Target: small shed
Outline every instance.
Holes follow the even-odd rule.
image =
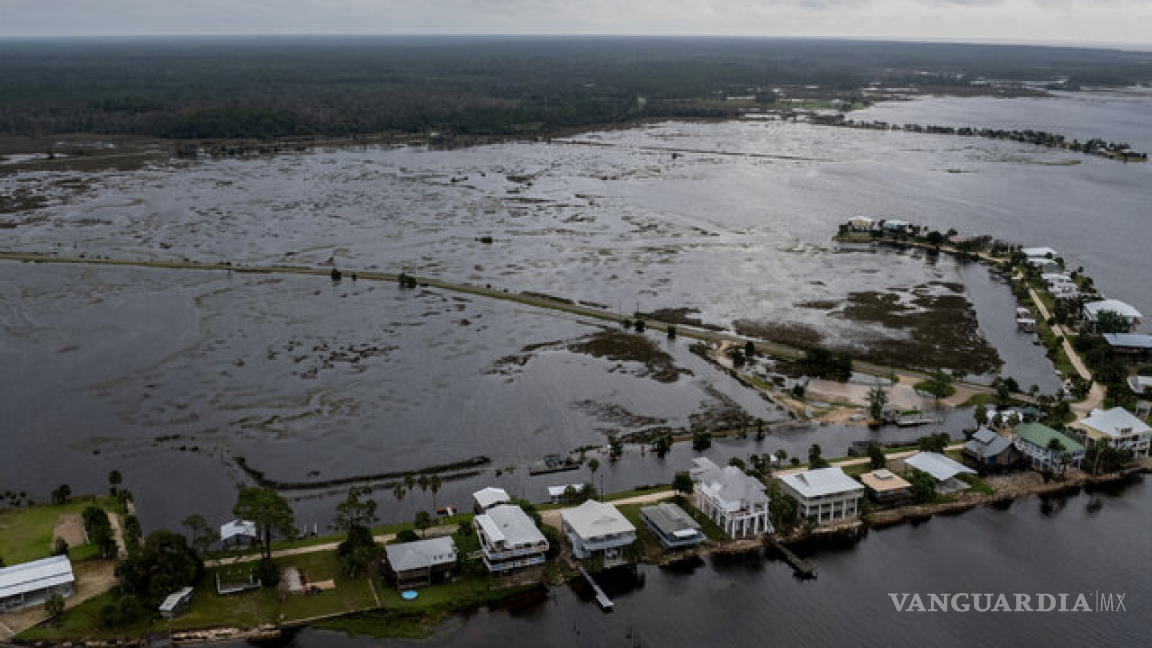
[[[174,618],[184,611],[190,603],[194,591],[193,587],[186,587],[167,596],[158,609],[162,617],[168,619]]]

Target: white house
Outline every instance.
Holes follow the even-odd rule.
[[[511,502],[511,498],[504,489],[496,487],[487,487],[473,493],[473,498],[475,502],[476,512],[480,513],[500,504],[506,504]]]
[[[933,452],[919,452],[903,460],[905,464],[930,475],[937,481],[937,491],[943,493],[955,492],[968,489],[970,485],[957,478],[959,474],[976,474],[976,471],[944,455]]]
[[[1119,300],[1111,299],[1106,299],[1087,303],[1083,305],[1083,316],[1087,323],[1094,324],[1101,312],[1113,312],[1124,320],[1130,328],[1137,326],[1142,322],[1142,313],[1132,306]]]
[[[784,490],[798,501],[800,517],[812,520],[819,524],[851,519],[857,515],[859,501],[865,492],[865,486],[851,478],[838,467],[828,467],[784,475],[779,478]]]
[[[74,593],[75,578],[70,561],[67,556],[61,555],[11,566],[0,569],[0,612],[4,612],[42,605],[51,594],[58,594],[66,599]]]
[[[257,528],[255,522],[236,519],[223,524],[220,528],[220,541],[224,548],[230,548],[242,546],[251,546],[257,543],[258,539]]]
[[[1118,407],[1107,410],[1094,409],[1087,418],[1075,425],[1083,430],[1091,443],[1104,443],[1114,448],[1129,450],[1135,455],[1149,456],[1149,449],[1152,442],[1152,428],[1124,408]]]
[[[500,503],[483,514],[477,515],[474,520],[484,562],[491,572],[504,573],[519,569],[541,565],[545,562],[549,544],[547,540],[530,517],[518,506]]]
[[[1057,257],[1058,253],[1053,249],[1049,247],[1031,247],[1029,248],[1024,248],[1020,251],[1029,259],[1038,258],[1048,258],[1053,259]]]
[[[614,506],[589,499],[577,507],[561,510],[562,527],[572,547],[573,556],[579,559],[598,557],[602,559],[605,567],[612,567],[626,562],[624,549],[636,541],[636,529]]]
[[[696,484],[697,507],[733,538],[772,533],[773,529],[769,519],[769,500],[763,484],[734,466],[720,468],[710,460],[702,457],[693,460],[692,477]]]
[[[395,544],[385,545],[386,563],[398,589],[403,589],[430,584],[436,580],[449,578],[457,565],[457,550],[454,540],[447,536]]]

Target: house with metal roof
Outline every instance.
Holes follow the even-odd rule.
[[[772,527],[769,517],[769,499],[761,482],[733,465],[721,468],[705,457],[694,459],[690,473],[696,485],[697,506],[707,517],[715,522],[732,538],[772,533]]]
[[[457,549],[454,540],[449,536],[443,536],[402,543],[385,545],[385,562],[391,581],[400,589],[407,589],[450,580],[455,571],[458,561]]]
[[[167,596],[157,609],[162,617],[168,619],[174,618],[184,611],[190,603],[194,591],[194,587],[185,587]]]
[[[1070,459],[1065,467],[1080,468],[1086,453],[1085,447],[1075,440],[1045,425],[1038,423],[1026,423],[1016,426],[1013,432],[1013,439],[1016,446],[1029,461],[1033,467],[1043,470],[1052,470],[1057,469],[1064,464],[1063,453],[1068,453]],[[1052,440],[1058,441],[1063,450],[1051,448]]]
[[[1148,355],[1152,355],[1152,335],[1127,333],[1107,333],[1102,336],[1112,351],[1125,354],[1143,356]]]
[[[933,452],[919,452],[903,460],[906,465],[926,473],[933,477],[937,482],[937,492],[942,493],[958,492],[970,488],[969,484],[959,479],[959,475],[966,474],[975,475],[976,471],[944,455]]]
[[[995,432],[985,427],[980,427],[964,445],[963,455],[984,470],[1000,471],[1009,469],[1017,464],[1020,459],[1020,455],[1010,439]]]
[[[486,487],[473,493],[473,497],[475,504],[475,509],[477,513],[481,513],[497,505],[511,503],[511,498],[504,489],[496,487]]]
[[[236,519],[223,524],[220,528],[220,542],[224,548],[229,548],[249,546],[255,545],[258,540],[257,528],[255,522]]]
[[[1085,322],[1090,325],[1094,325],[1102,312],[1113,312],[1123,319],[1129,329],[1139,325],[1143,317],[1142,313],[1134,307],[1122,301],[1113,299],[1106,299],[1083,304],[1082,310]]]
[[[571,545],[573,556],[578,559],[597,558],[603,560],[603,567],[611,567],[627,562],[624,549],[636,541],[636,529],[613,505],[592,500],[588,500],[579,506],[561,510],[562,528]]]
[[[1036,258],[1046,258],[1053,259],[1057,257],[1058,255],[1057,251],[1050,247],[1043,246],[1039,247],[1022,248],[1021,252],[1029,259]]]
[[[1087,418],[1073,425],[1084,431],[1090,444],[1103,443],[1114,448],[1128,450],[1135,455],[1149,456],[1149,448],[1152,443],[1152,428],[1124,408],[1116,407],[1108,410],[1094,409]]]
[[[878,503],[890,506],[896,506],[910,501],[912,497],[911,484],[906,480],[887,469],[878,469],[862,474],[857,478],[866,487],[869,497]]]
[[[544,564],[550,545],[535,523],[519,506],[508,504],[499,504],[474,518],[476,532],[481,545],[482,556],[485,564],[491,572],[503,573]]]
[[[646,525],[667,549],[682,549],[689,548],[703,542],[706,538],[701,529],[701,525],[677,504],[670,502],[662,502],[655,505],[641,508],[640,515]]]
[[[784,490],[798,501],[801,517],[812,520],[819,524],[834,522],[854,518],[859,511],[859,500],[864,494],[865,486],[849,477],[840,467],[829,467],[782,475],[779,479]]]
[[[62,555],[24,563],[0,569],[0,612],[12,611],[44,604],[49,595],[58,594],[66,599],[74,594],[75,578],[71,563],[67,556]]]

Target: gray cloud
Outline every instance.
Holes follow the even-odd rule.
[[[1117,0],[288,0],[0,0],[0,37],[37,36],[159,34],[334,33],[536,33],[674,34],[845,37],[1142,43],[1152,41],[1152,2]]]

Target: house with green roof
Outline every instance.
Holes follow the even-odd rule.
[[[1084,459],[1086,451],[1084,446],[1066,435],[1040,423],[1024,423],[1016,427],[1013,432],[1013,440],[1017,447],[1029,460],[1036,469],[1058,469],[1064,462],[1061,455],[1065,452],[1072,456],[1065,467],[1079,468]],[[1052,448],[1053,440],[1057,440],[1062,447],[1063,451]]]

